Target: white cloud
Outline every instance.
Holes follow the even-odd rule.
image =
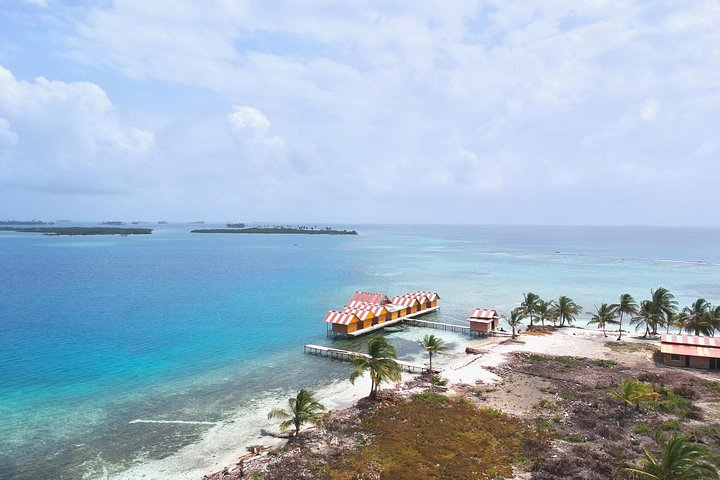
[[[7,119],[0,117],[0,145],[4,144],[7,145],[12,145],[16,143],[18,138],[17,134],[12,130],[9,123]]]
[[[279,148],[283,146],[283,142],[281,138],[270,134],[271,123],[265,115],[259,110],[255,108],[247,106],[233,106],[233,112],[227,116],[234,137],[239,139],[244,142],[252,142],[270,148]]]
[[[649,6],[641,2],[539,0],[521,3],[472,0],[444,3],[422,0],[407,5],[375,0],[352,5],[330,0],[303,2],[215,2],[114,0],[78,13],[68,24],[76,28],[63,47],[70,49],[71,67],[113,78],[115,91],[145,94],[150,110],[168,112],[153,136],[119,120],[109,99],[97,85],[36,81],[34,98],[39,112],[64,104],[61,95],[79,95],[86,114],[99,119],[69,129],[71,144],[95,154],[82,156],[102,162],[99,149],[141,160],[151,152],[180,198],[185,187],[201,180],[219,191],[242,180],[248,183],[241,195],[270,195],[278,210],[296,207],[298,199],[332,205],[338,213],[365,210],[363,201],[397,205],[411,214],[422,204],[442,219],[466,214],[464,221],[552,222],[552,216],[576,205],[590,205],[594,211],[622,211],[623,206],[611,198],[631,189],[644,198],[654,197],[654,184],[691,178],[696,166],[684,162],[691,155],[708,162],[720,112],[719,77],[720,9],[714,0]],[[6,112],[19,111],[10,94],[0,94],[7,103],[1,112],[21,146],[28,125]],[[467,206],[475,195],[490,190],[496,193],[497,219]],[[531,220],[520,203],[529,199],[545,219]],[[65,141],[53,140],[58,161],[64,157]],[[704,179],[710,184],[720,173],[710,165]],[[50,111],[44,124],[53,139],[50,119],[59,115]],[[429,221],[426,210],[406,221]],[[164,105],[152,97],[154,92],[168,93]],[[698,206],[711,204],[698,188]],[[514,209],[519,218],[500,214]],[[308,190],[321,199],[308,199]]]
[[[8,146],[0,149],[0,182],[49,191],[103,192],[125,190],[141,176],[137,170],[153,147],[154,140],[152,132],[125,125],[119,120],[110,100],[102,89],[94,84],[85,82],[67,83],[39,77],[32,82],[16,79],[10,71],[0,66],[0,136]]]
[[[658,114],[659,109],[659,105],[657,100],[651,99],[647,99],[643,104],[640,109],[640,115],[643,120],[647,122],[655,120]]]

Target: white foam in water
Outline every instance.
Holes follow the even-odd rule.
[[[181,424],[204,425],[216,425],[220,422],[197,421],[177,420],[152,420],[136,419],[128,422],[130,424],[144,423],[167,424]]]
[[[233,465],[239,457],[246,453],[246,446],[254,444],[279,445],[282,441],[272,436],[262,436],[261,430],[277,431],[277,421],[267,420],[267,413],[273,408],[278,407],[285,408],[287,400],[294,392],[287,392],[277,396],[266,396],[240,408],[231,420],[219,423],[178,420],[134,420],[129,423],[187,423],[212,425],[199,442],[185,446],[177,452],[163,459],[143,460],[139,464],[119,473],[102,475],[94,478],[108,480],[166,480],[170,478],[177,480],[196,480],[207,474],[222,470],[224,467]],[[329,410],[348,407],[370,392],[370,379],[366,376],[356,380],[355,386],[346,381],[336,382],[319,390],[316,396]]]

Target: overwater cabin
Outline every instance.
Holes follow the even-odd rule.
[[[407,296],[411,296],[417,298],[420,304],[420,310],[425,310],[437,307],[439,296],[436,292],[417,291],[404,295]]]
[[[716,370],[720,369],[720,338],[709,337],[705,336],[673,334],[661,334],[661,351],[663,358],[663,363],[668,366],[687,367],[691,368]]]
[[[390,303],[398,308],[399,312],[399,316],[404,316],[416,313],[420,310],[420,304],[417,298],[410,296],[404,295],[394,297]]]
[[[486,335],[499,327],[500,316],[498,314],[495,310],[488,309],[474,308],[470,313],[468,320],[470,324],[470,331],[481,334]]]
[[[371,311],[366,309],[345,307],[341,311],[341,313],[355,315],[360,321],[357,326],[357,330],[363,329],[375,324],[376,322],[375,314]]]
[[[323,320],[328,324],[329,330],[335,334],[346,335],[359,329],[364,328],[364,322],[354,314],[335,311],[329,311]]]
[[[373,304],[383,305],[389,303],[389,299],[386,295],[382,293],[368,292],[362,292],[356,291],[348,303],[355,301],[358,301]]]

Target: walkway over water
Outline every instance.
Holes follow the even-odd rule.
[[[452,331],[454,332],[467,333],[467,334],[471,333],[469,325],[450,324],[448,323],[433,322],[411,318],[406,318],[405,323],[412,325],[429,328],[433,328]]]
[[[368,358],[370,358],[370,355],[364,353],[356,352],[329,347],[309,344],[305,344],[304,347],[304,353],[306,353],[344,360],[348,361],[357,356]],[[412,373],[417,372],[425,372],[429,370],[427,366],[399,360],[395,360],[403,369]],[[433,369],[434,374],[439,370]]]

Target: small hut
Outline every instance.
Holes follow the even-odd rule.
[[[670,334],[661,334],[661,352],[663,356],[663,361],[664,365],[704,369],[708,369],[715,370],[720,369],[720,338],[690,335]]]
[[[370,327],[376,323],[375,314],[369,310],[365,309],[357,308],[346,307],[341,310],[341,313],[355,315],[360,321],[357,326],[357,330]]]
[[[468,320],[470,324],[470,331],[485,335],[498,328],[500,318],[495,310],[476,308],[470,312]]]
[[[346,313],[335,311],[329,311],[326,315],[324,319],[328,326],[332,325],[331,330],[334,334],[346,335],[359,329],[364,328],[364,322],[355,315],[351,313]]]
[[[416,313],[420,310],[420,304],[417,298],[411,296],[405,295],[394,297],[391,303],[397,307],[399,307],[399,316],[404,316]]]
[[[419,300],[420,304],[420,310],[424,310],[433,308],[437,307],[439,296],[436,292],[421,291],[417,291],[407,295],[413,296]]]

